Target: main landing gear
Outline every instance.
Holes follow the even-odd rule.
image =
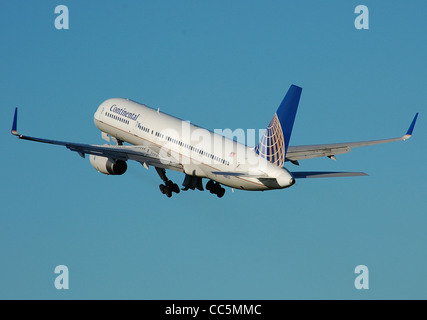
[[[172,192],[179,193],[180,191],[179,186],[171,181],[172,180],[169,180],[164,183],[166,184],[160,184],[159,187],[160,191],[168,197],[170,198],[172,196]]]
[[[219,183],[212,181],[214,180],[209,180],[207,184],[206,185],[206,189],[211,192],[209,193],[215,194],[220,198],[224,196],[225,192],[225,190]]]
[[[180,193],[180,189],[178,185],[172,181],[167,178],[165,169],[155,167],[156,171],[164,183],[159,185],[159,190],[169,198],[172,197],[172,193]],[[185,179],[183,183],[182,191],[186,191],[190,189],[193,190],[197,189],[203,191],[202,177],[186,175]],[[216,194],[218,198],[222,198],[225,194],[225,190],[219,183],[212,180],[209,180],[206,185],[206,189],[212,194]]]
[[[160,184],[159,187],[160,191],[168,197],[170,198],[171,197],[173,192],[175,193],[179,193],[180,191],[179,186],[172,181],[167,178],[166,175],[165,169],[157,168],[156,166],[156,170],[162,180],[163,180],[164,184]]]

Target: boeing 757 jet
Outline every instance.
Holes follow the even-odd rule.
[[[168,197],[180,192],[178,185],[167,178],[166,170],[172,170],[184,173],[184,179],[181,190],[204,190],[202,179],[208,180],[204,188],[221,198],[225,192],[224,185],[234,189],[261,191],[288,188],[295,184],[295,179],[311,178],[362,176],[367,174],[360,172],[314,172],[290,171],[284,167],[285,161],[299,166],[299,161],[319,157],[328,157],[334,160],[336,155],[349,152],[352,148],[405,140],[411,137],[418,115],[417,113],[405,135],[397,138],[357,142],[296,146],[290,146],[290,139],[301,95],[302,89],[292,84],[257,145],[253,148],[155,109],[128,99],[115,98],[104,101],[94,113],[94,122],[108,144],[96,145],[59,141],[28,136],[18,133],[17,124],[17,107],[15,111],[11,133],[21,139],[63,146],[85,158],[88,154],[92,166],[98,171],[107,175],[123,175],[127,169],[127,161],[132,160],[139,162],[147,169],[153,166],[163,182],[159,187],[161,192]]]

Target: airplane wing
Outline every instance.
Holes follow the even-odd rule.
[[[365,141],[357,142],[341,143],[327,144],[317,145],[297,146],[289,147],[286,155],[286,159],[298,165],[298,160],[308,159],[312,158],[321,157],[330,157],[334,159],[334,156],[338,154],[343,154],[351,151],[352,148],[386,143],[410,139],[418,116],[418,112],[414,118],[406,134],[401,137],[388,139]]]
[[[26,136],[18,133],[17,128],[17,107],[15,111],[11,133],[20,139],[44,143],[64,146],[70,150],[76,152],[84,158],[86,154],[95,155],[123,161],[132,160],[138,161],[142,164],[145,164],[161,168],[183,172],[183,167],[179,162],[168,159],[164,159],[151,156],[147,151],[146,146],[130,146],[108,145],[97,145],[85,144],[61,141]]]

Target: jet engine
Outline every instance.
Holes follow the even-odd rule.
[[[92,155],[91,154],[89,158],[92,166],[99,172],[109,175],[121,175],[125,173],[127,169],[127,165],[126,161],[120,160],[114,160],[104,157]]]

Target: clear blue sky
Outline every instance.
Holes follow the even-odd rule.
[[[426,126],[427,44],[427,1],[35,1],[7,1],[0,2],[0,120],[2,136],[0,183],[0,298],[73,299],[288,299],[301,298],[350,299],[427,298]],[[14,107],[19,106],[19,128],[24,134],[70,141],[103,144],[100,133],[92,122],[97,105],[110,97],[127,97],[211,129],[265,128],[291,83],[304,88],[290,145],[355,141],[403,136],[416,112],[421,112],[411,141],[356,149],[334,161],[323,159],[301,161],[300,169],[286,163],[290,169],[312,170],[362,171],[371,174],[367,177],[300,181],[288,190],[255,193],[229,190],[221,200],[206,192],[186,192],[168,199],[158,191],[160,180],[155,171],[134,163],[122,177],[102,176],[88,162],[65,148],[22,141],[10,135]],[[370,290],[359,291],[354,288],[355,266],[363,264],[370,269]],[[356,30],[354,8],[361,3],[370,8],[370,30]],[[68,265],[71,289],[59,291],[54,286],[56,265]],[[68,5],[70,30],[57,30],[54,26],[56,5]],[[181,185],[183,175],[170,172],[170,178]]]

